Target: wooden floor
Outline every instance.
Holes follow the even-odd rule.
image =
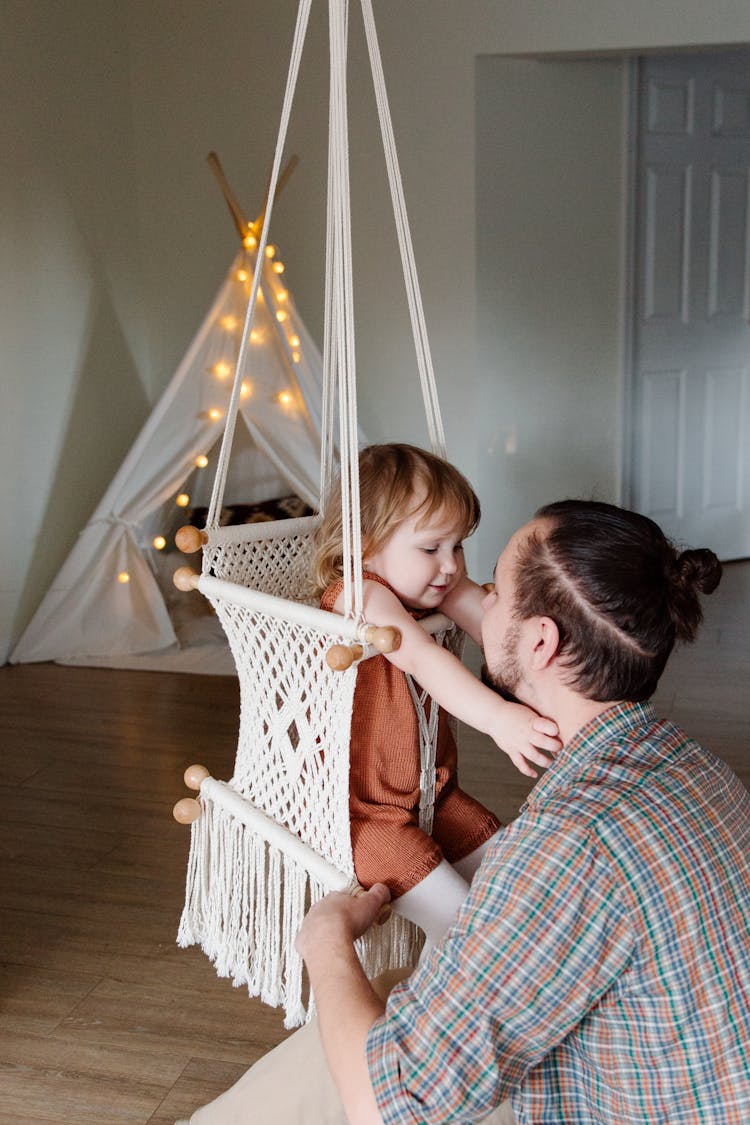
[[[185,792],[181,774],[188,763],[201,760],[220,778],[231,775],[237,719],[236,685],[227,678],[37,666],[0,668],[0,720],[3,751],[1,853],[3,864],[0,1015],[0,1120],[7,1125],[34,1123],[169,1125],[221,1092],[255,1059],[284,1037],[280,1016],[216,977],[202,953],[177,949],[174,940],[181,904],[188,833],[171,819],[171,805]],[[698,645],[675,655],[657,699],[660,708],[727,760],[750,787],[747,708],[750,671],[750,564],[731,564],[718,592],[706,602],[706,623]],[[508,820],[528,792],[526,782],[485,739],[465,730],[460,741],[463,784]]]

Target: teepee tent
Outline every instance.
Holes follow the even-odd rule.
[[[180,644],[168,606],[171,573],[185,558],[167,551],[175,529],[186,522],[186,509],[207,503],[212,452],[219,441],[228,406],[256,260],[255,224],[244,224],[244,245],[233,261],[210,310],[173,377],[10,657],[12,662],[54,661],[102,665],[162,666],[158,656],[173,654]],[[240,452],[234,468],[235,502],[247,503],[292,493],[311,508],[318,508],[319,494],[322,362],[318,349],[298,315],[275,247],[268,246],[262,258],[262,273],[243,377],[238,433]],[[167,659],[166,667],[192,671],[180,663]]]

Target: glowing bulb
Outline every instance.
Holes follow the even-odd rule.
[[[292,352],[292,358],[294,363],[299,363],[301,358],[300,352],[296,350]]]
[[[130,582],[130,576],[128,572],[124,571],[118,573],[117,578],[118,583],[122,584],[126,584]]]
[[[282,323],[288,318],[288,314],[284,309],[277,311],[276,316],[277,321]]]
[[[273,263],[272,270],[277,274],[281,274],[284,272],[285,268],[284,264],[279,261]]]
[[[285,302],[288,298],[288,291],[284,289],[279,289],[276,295],[278,302]]]
[[[159,535],[154,538],[152,542],[153,547],[157,550],[163,550],[166,545],[166,540],[163,536]]]
[[[229,332],[235,331],[238,326],[238,322],[236,318],[230,315],[227,315],[220,319],[220,326],[225,330]]]
[[[212,421],[218,421],[222,417],[222,413],[220,409],[213,407],[208,412],[208,418]]]
[[[180,493],[176,498],[175,502],[178,507],[185,508],[189,505],[190,499],[189,495],[186,493]]]
[[[249,234],[243,238],[243,246],[247,249],[254,249],[257,245],[257,239],[253,234]]]
[[[265,254],[267,258],[271,259],[275,256],[276,252],[276,247],[270,244],[265,247]]]
[[[256,329],[252,329],[250,333],[250,341],[253,343],[257,343],[261,342],[262,338],[261,332]]]
[[[289,339],[289,343],[292,348],[298,348],[300,345],[300,338],[296,335],[292,335]]]
[[[244,398],[250,397],[252,393],[252,385],[244,380],[241,386],[241,397]]]
[[[286,406],[291,404],[293,400],[291,393],[288,391],[281,391],[278,396],[278,400],[281,405]]]
[[[237,271],[237,280],[241,282],[246,282],[249,277],[248,271],[241,269]]]
[[[201,469],[207,467],[209,462],[207,455],[202,454],[195,457],[195,466]]]
[[[231,366],[224,361],[218,361],[212,368],[213,373],[217,378],[222,380],[228,377],[231,373]]]

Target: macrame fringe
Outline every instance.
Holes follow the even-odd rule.
[[[269,1006],[285,1008],[284,1028],[291,1029],[309,1021],[314,1011],[314,998],[303,999],[303,965],[293,945],[307,909],[327,893],[327,888],[289,856],[269,844],[215,802],[201,796],[202,814],[192,825],[184,907],[176,940],[181,949],[198,944],[221,977],[230,977],[235,987],[246,986],[250,996],[256,996]],[[394,915],[385,926],[374,928],[356,945],[364,969],[370,979],[389,968],[407,968],[415,963],[421,945],[418,928]]]

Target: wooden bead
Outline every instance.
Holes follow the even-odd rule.
[[[210,776],[208,769],[204,766],[199,764],[193,764],[186,769],[184,775],[184,782],[189,789],[195,790],[199,790],[204,779]]]
[[[174,805],[173,812],[174,819],[179,823],[184,824],[190,824],[197,820],[201,814],[201,805],[195,798],[183,798]]]
[[[333,671],[346,671],[357,660],[361,659],[363,652],[362,646],[357,644],[351,646],[336,644],[331,647],[326,654],[326,662]]]
[[[335,644],[327,652],[325,657],[327,665],[334,671],[343,671],[349,668],[353,662],[353,658],[350,651],[349,647],[345,645]]]
[[[369,626],[366,631],[365,636],[367,643],[373,645],[380,653],[390,653],[399,649],[401,642],[401,633],[396,627],[383,627]]]
[[[192,525],[187,525],[180,528],[175,535],[175,544],[180,551],[187,554],[193,553],[201,549],[206,540],[206,534]]]
[[[181,592],[188,592],[196,588],[199,576],[190,566],[184,566],[175,570],[173,577],[173,583]]]

